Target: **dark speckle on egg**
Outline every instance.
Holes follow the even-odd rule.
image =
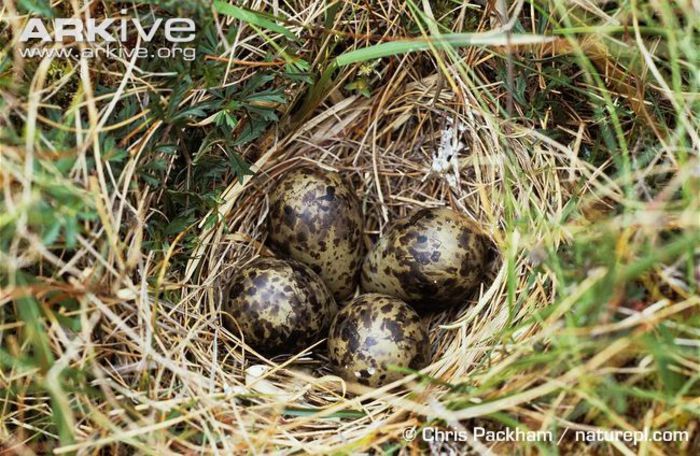
[[[285,174],[270,195],[269,224],[269,241],[273,250],[309,265],[319,274],[338,301],[348,298],[354,291],[357,285],[363,250],[362,236],[363,222],[360,204],[355,194],[336,173],[314,168],[302,168]]]
[[[406,218],[396,222],[367,255],[362,266],[361,283],[363,291],[381,293],[398,297],[421,311],[443,310],[450,306],[464,303],[473,289],[484,276],[487,265],[488,250],[485,238],[479,234],[472,223],[459,213],[445,208],[420,210]]]
[[[294,260],[287,261],[273,258],[260,257],[240,269],[234,276],[228,289],[227,298],[223,305],[223,310],[231,317],[225,317],[224,322],[230,331],[236,334],[242,332],[246,343],[262,353],[290,352],[308,346],[325,336],[325,332],[337,310],[335,301],[319,276],[305,265]]]
[[[395,381],[405,375],[394,368],[401,367],[419,370],[429,362],[430,345],[426,328],[417,313],[403,301],[392,297],[378,294],[365,294],[357,297],[340,310],[334,319],[329,332],[328,345],[329,358],[336,371],[344,378],[371,386],[378,386]]]

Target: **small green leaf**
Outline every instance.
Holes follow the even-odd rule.
[[[42,236],[42,242],[44,245],[51,246],[56,240],[60,234],[60,230],[62,225],[60,221],[55,219],[48,228],[43,231]]]
[[[666,392],[670,395],[674,395],[682,388],[685,381],[682,375],[673,369],[675,362],[672,355],[677,349],[673,336],[663,325],[657,327],[657,334],[646,334],[643,338],[647,348],[651,353],[655,360],[657,366],[660,379]]]
[[[181,232],[194,222],[194,218],[191,214],[187,216],[181,216],[174,219],[169,223],[165,229],[165,234],[170,235],[176,234]]]
[[[234,152],[229,155],[229,165],[236,174],[240,183],[243,183],[244,176],[254,174],[250,167],[250,165],[238,154]]]
[[[178,153],[178,146],[175,144],[160,144],[155,147],[154,146],[154,151],[162,152],[169,155],[174,155]]]
[[[216,126],[227,126],[232,129],[235,128],[238,123],[237,119],[226,111],[222,111],[217,114],[216,119]]]
[[[208,216],[205,221],[203,228],[205,230],[212,228],[215,225],[219,218],[219,214],[216,212],[214,212]]]
[[[66,220],[65,229],[65,239],[66,247],[70,249],[74,248],[76,244],[78,231],[79,227],[76,218],[72,217],[68,217]]]
[[[50,18],[54,16],[50,4],[47,0],[19,0],[19,5],[28,12],[37,14],[44,17]]]

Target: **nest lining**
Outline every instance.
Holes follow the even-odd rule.
[[[433,416],[438,400],[451,391],[445,384],[477,384],[486,380],[500,362],[504,369],[519,350],[528,350],[542,338],[542,328],[523,323],[529,314],[517,301],[533,300],[545,303],[552,299],[545,274],[534,283],[516,283],[516,303],[508,302],[506,256],[526,245],[536,246],[539,226],[507,236],[500,229],[507,210],[504,205],[505,179],[519,207],[547,211],[554,217],[561,211],[567,172],[571,172],[572,158],[548,147],[526,129],[503,134],[502,127],[475,111],[455,112],[449,96],[434,97],[428,85],[408,84],[405,94],[390,98],[377,116],[376,99],[347,99],[311,120],[294,135],[281,139],[256,161],[256,176],[233,184],[225,191],[221,221],[212,227],[201,226],[200,247],[188,266],[179,302],[167,305],[160,324],[171,328],[160,332],[164,344],[171,347],[172,362],[186,367],[187,375],[171,375],[169,387],[180,386],[177,397],[200,401],[201,425],[245,432],[225,444],[249,444],[321,452],[347,444],[369,433],[375,434],[411,423],[411,413]],[[324,341],[302,353],[268,359],[246,346],[239,336],[222,328],[220,309],[228,278],[244,263],[261,254],[270,254],[265,247],[267,196],[281,174],[300,166],[316,166],[339,172],[351,182],[361,200],[365,216],[365,235],[368,246],[396,219],[421,207],[450,206],[478,223],[501,253],[485,274],[484,284],[465,305],[428,317],[434,362],[421,372],[438,380],[429,384],[412,375],[385,387],[375,389],[344,382],[327,368]],[[441,167],[450,177],[433,172],[433,164],[444,128],[454,128],[453,121],[462,123],[461,141],[468,144],[452,156],[456,166]],[[517,278],[531,264],[522,252],[511,257]],[[508,325],[517,329],[508,341],[492,338]],[[510,173],[507,163],[514,160],[531,174]],[[155,380],[163,384],[162,375]]]

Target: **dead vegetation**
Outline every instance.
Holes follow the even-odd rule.
[[[3,137],[0,180],[2,186],[0,298],[0,443],[12,453],[260,454],[454,451],[501,454],[565,453],[692,454],[698,450],[698,353],[699,213],[698,64],[683,39],[697,38],[697,7],[679,12],[665,2],[511,2],[485,2],[253,3],[244,7],[271,14],[292,36],[219,13],[210,30],[216,45],[195,64],[212,66],[213,83],[202,77],[176,87],[185,78],[176,65],[161,72],[127,61],[92,64],[84,59],[57,69],[53,60],[0,66]],[[463,307],[430,317],[433,363],[425,369],[378,390],[344,382],[326,368],[323,342],[299,353],[267,359],[222,327],[221,303],[229,275],[265,249],[267,196],[279,175],[301,165],[338,170],[352,183],[364,207],[367,245],[381,235],[391,221],[419,207],[450,206],[478,222],[497,248],[486,282]],[[562,441],[549,443],[430,443],[404,440],[404,429],[433,426],[472,434],[475,426],[551,431]],[[440,47],[335,67],[332,59],[357,49],[429,35],[468,31],[490,37],[494,45]],[[686,441],[584,444],[573,440],[574,430],[687,430]],[[24,16],[10,0],[1,7],[14,36]],[[246,85],[262,75],[268,78],[247,95],[225,90]],[[525,32],[538,38],[521,47],[507,41]],[[132,11],[179,11],[164,3]],[[0,58],[16,63],[9,40]],[[221,160],[235,163],[216,175]],[[52,210],[58,221],[37,216]],[[686,24],[671,32],[675,20]]]

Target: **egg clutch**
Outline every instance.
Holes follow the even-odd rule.
[[[230,330],[243,336],[246,343],[260,352],[269,354],[291,351],[309,346],[327,336],[328,356],[336,372],[344,378],[372,386],[378,386],[397,380],[402,374],[391,366],[418,370],[430,362],[430,345],[426,326],[420,316],[464,303],[479,281],[486,266],[488,249],[486,239],[470,221],[455,211],[445,208],[423,209],[395,222],[368,252],[364,251],[362,209],[353,189],[346,184],[339,174],[318,169],[303,168],[285,174],[270,195],[268,222],[268,243],[278,258],[259,257],[237,271],[227,289],[222,309],[232,317],[223,319]],[[362,293],[353,298],[359,283]]]

